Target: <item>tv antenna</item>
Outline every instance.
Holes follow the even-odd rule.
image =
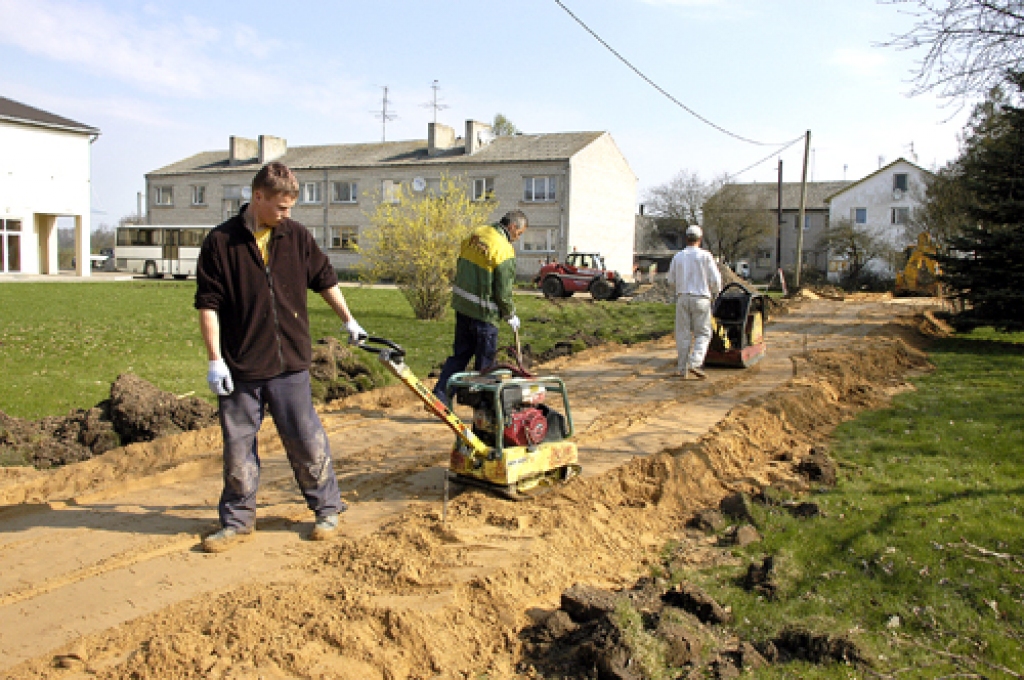
[[[388,107],[391,102],[388,98],[388,86],[383,86],[382,109],[378,112],[374,112],[375,117],[379,118],[382,123],[382,143],[386,141],[386,127],[388,122],[397,118],[397,114],[393,112],[389,112]]]
[[[433,108],[433,122],[437,124],[437,111],[449,108],[449,106],[443,103],[439,103],[438,92],[440,89],[437,78],[432,81],[431,89],[433,90],[432,101],[419,105],[424,108]]]

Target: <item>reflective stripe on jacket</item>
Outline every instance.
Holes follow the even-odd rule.
[[[499,225],[488,225],[476,228],[461,244],[455,280],[453,285],[452,306],[456,311],[476,319],[493,323],[502,319],[507,319],[515,313],[512,297],[512,291],[515,275],[515,253],[506,230]]]

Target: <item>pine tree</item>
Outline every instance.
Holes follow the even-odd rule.
[[[969,221],[961,232],[949,238],[947,254],[939,258],[943,268],[943,279],[961,308],[954,321],[959,328],[966,329],[988,324],[1002,331],[1024,330],[1024,108],[1015,105],[999,91],[976,109],[965,135],[961,156],[956,162],[960,168],[959,181],[967,199],[965,209]],[[1024,93],[1024,74],[1011,74],[1008,79],[1019,100]]]

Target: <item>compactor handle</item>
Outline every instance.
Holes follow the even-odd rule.
[[[370,336],[363,342],[358,345],[360,348],[378,355],[385,354],[389,360],[399,362],[406,354],[404,349],[396,343],[385,338]]]

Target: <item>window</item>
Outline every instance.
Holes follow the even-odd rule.
[[[477,178],[473,180],[472,193],[472,200],[477,201],[487,200],[493,198],[494,188],[494,182],[493,178]]]
[[[191,187],[192,191],[192,205],[197,206],[201,206],[206,205],[205,185],[194,185]]]
[[[304,182],[301,186],[301,190],[300,194],[302,203],[321,203],[321,184],[318,182]]]
[[[557,185],[555,177],[528,177],[524,179],[524,195],[523,200],[527,202],[552,202],[556,200],[556,191]]]
[[[905,193],[908,189],[908,174],[904,173],[897,173],[893,175],[893,188],[895,192],[897,190]]]
[[[251,186],[231,185],[223,185],[223,200],[245,200],[247,201],[251,199]]]
[[[331,228],[331,243],[330,247],[333,249],[348,250],[355,250],[358,243],[358,227],[336,226]]]
[[[173,206],[173,194],[172,187],[163,186],[161,187],[153,187],[154,205],[161,206]]]
[[[772,266],[774,262],[773,250],[758,250],[756,257],[756,266],[763,268]]]
[[[331,183],[332,189],[332,202],[337,203],[356,203],[358,194],[357,183],[348,181],[336,181]]]
[[[556,250],[557,238],[557,230],[552,228],[538,227],[529,227],[520,239],[521,246],[520,247],[522,252],[552,252]]]
[[[383,180],[382,183],[381,196],[383,202],[392,203],[397,203],[401,186],[400,182],[391,180]]]
[[[894,225],[906,225],[909,221],[909,208],[905,207],[896,207],[891,209],[891,223]]]
[[[854,220],[853,220],[855,224],[867,224],[867,208],[853,208],[854,216]]]

